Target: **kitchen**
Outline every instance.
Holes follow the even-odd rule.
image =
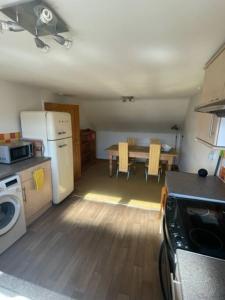
[[[225,165],[225,115],[224,111],[225,85],[225,49],[223,44],[225,33],[220,21],[224,19],[225,3],[205,1],[185,3],[182,8],[178,1],[169,4],[154,0],[104,4],[102,0],[94,0],[95,6],[87,1],[80,3],[69,1],[64,6],[58,1],[7,1],[0,3],[1,54],[0,59],[0,228],[0,299],[20,298],[27,299],[113,299],[117,300],[140,299],[225,299],[224,279],[225,243],[224,237]],[[128,5],[132,18],[128,18]]]

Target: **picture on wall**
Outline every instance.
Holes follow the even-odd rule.
[[[221,151],[221,160],[219,170],[219,174],[218,174],[220,179],[224,181],[225,183],[225,151]]]

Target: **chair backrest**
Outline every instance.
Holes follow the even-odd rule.
[[[124,142],[120,142],[118,146],[119,150],[119,172],[128,172],[128,143]]]
[[[136,138],[130,137],[128,137],[127,140],[128,145],[131,146],[135,146],[136,144]]]
[[[149,160],[148,171],[148,175],[158,175],[159,169],[160,155],[161,149],[161,145],[159,140],[153,139],[155,140],[151,140],[149,148]]]

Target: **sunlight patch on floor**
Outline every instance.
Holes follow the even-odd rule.
[[[130,199],[127,205],[131,207],[147,209],[159,211],[160,209],[160,203],[157,203],[149,201],[145,201],[137,199]]]
[[[100,202],[112,203],[119,204],[122,199],[121,197],[117,197],[108,195],[92,193],[88,193],[84,196],[84,200]]]
[[[109,195],[94,193],[90,193],[92,192],[88,193],[83,197],[84,200],[96,202],[100,202],[114,204],[118,204],[125,205],[129,207],[133,207],[137,208],[153,210],[158,211],[160,210],[160,204],[154,202],[141,200],[139,199],[131,199],[127,200],[122,198],[123,197],[118,197]]]

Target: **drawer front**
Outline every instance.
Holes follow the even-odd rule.
[[[33,167],[20,172],[19,175],[22,183],[23,182],[33,178],[33,172],[38,169],[40,168],[44,168],[42,169],[46,170],[51,168],[51,163],[50,161],[46,161],[46,162],[36,165]]]

